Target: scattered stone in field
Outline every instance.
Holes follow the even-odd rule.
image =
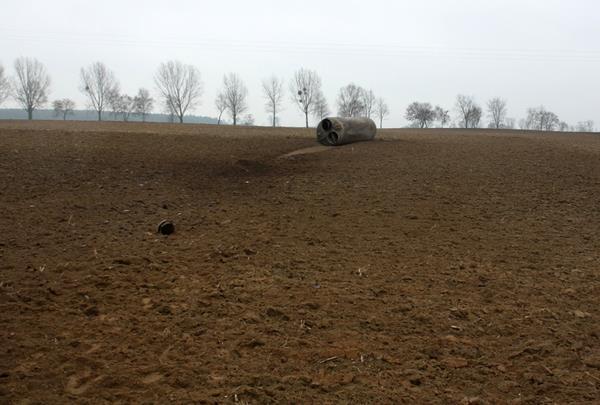
[[[247,249],[244,249],[244,253],[248,256],[252,256],[257,254],[257,252],[256,251],[249,248],[245,248]]]
[[[461,402],[461,404],[465,404],[482,405],[489,403],[487,402],[482,399],[478,397],[465,397]]]
[[[171,221],[163,220],[158,226],[158,232],[163,235],[169,235],[175,232],[175,227],[174,225]]]
[[[448,357],[444,359],[443,358],[442,362],[446,367],[459,369],[457,368],[463,368],[468,366],[468,362],[466,359],[458,357]]]
[[[579,318],[583,319],[591,316],[591,314],[580,310],[575,310],[574,312],[573,310],[573,315],[574,315],[578,318]]]
[[[583,362],[586,366],[597,369],[600,369],[600,354],[595,354],[597,355],[593,355],[583,358]]]
[[[151,384],[159,381],[164,377],[162,374],[158,373],[151,373],[142,379],[142,383],[145,384]]]

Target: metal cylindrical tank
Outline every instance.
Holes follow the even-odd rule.
[[[336,146],[356,142],[373,140],[376,134],[377,129],[374,121],[368,118],[349,118],[329,117],[322,120],[317,127],[317,141],[322,144],[328,146]]]

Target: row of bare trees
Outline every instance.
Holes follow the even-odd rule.
[[[80,90],[87,98],[89,107],[96,112],[99,121],[103,120],[105,112],[111,112],[113,119],[121,118],[126,121],[132,115],[140,116],[143,121],[154,108],[155,102],[147,89],[141,88],[135,97],[121,92],[120,85],[113,71],[101,62],[96,62],[80,70]],[[159,66],[154,77],[154,82],[159,94],[163,111],[182,122],[185,115],[199,104],[204,90],[199,70],[194,65],[186,65],[177,61],[169,61]],[[50,78],[44,66],[36,59],[20,58],[15,63],[16,79],[12,84],[4,74],[4,68],[0,65],[0,104],[11,94],[27,110],[29,119],[32,119],[34,110],[43,106],[48,100]],[[322,90],[321,78],[315,71],[302,68],[295,73],[289,84],[290,98],[304,116],[307,128],[311,115],[319,120],[330,114],[329,106]],[[240,76],[234,73],[224,75],[222,87],[215,99],[219,125],[225,112],[231,117],[233,125],[237,125],[241,117],[248,109],[248,89]],[[284,109],[285,92],[284,81],[275,75],[263,80],[262,87],[266,110],[273,126],[278,125],[280,112]],[[380,112],[380,125],[390,112],[383,99],[376,99],[372,91],[365,91],[356,86],[361,102],[356,110],[349,111],[344,107],[340,107],[341,114],[348,116],[370,116],[375,111]],[[52,104],[57,116],[61,116],[65,119],[74,113],[75,105],[74,101],[69,99],[57,99]],[[253,115],[248,114],[243,117],[242,123],[251,125],[254,121]]]
[[[146,121],[147,117],[152,111],[154,100],[147,89],[141,88],[136,96],[133,97],[126,94],[122,94],[117,91],[111,92],[107,97],[105,104],[101,110],[96,110],[98,114],[99,120],[102,120],[102,112],[109,111],[114,119],[123,119],[123,121],[129,121],[130,117],[135,116],[139,117],[142,121]],[[68,98],[58,99],[53,101],[52,106],[56,116],[61,116],[65,121],[70,115],[74,115],[76,105],[74,101]]]
[[[327,101],[322,91],[322,82],[317,72],[309,69],[301,68],[294,75],[289,84],[290,99],[294,103],[304,116],[306,128],[309,128],[309,117],[314,116],[318,121],[330,114],[330,112]],[[274,75],[264,80],[262,84],[266,110],[270,115],[270,121],[274,127],[278,124],[278,115],[282,110],[285,97],[284,80]]]
[[[450,123],[450,117],[449,110],[446,110],[439,106],[434,106],[427,102],[413,102],[406,109],[405,117],[411,124],[411,126],[421,128],[428,128],[437,122],[439,127],[443,128]],[[473,97],[462,95],[458,95],[456,102],[457,122],[459,127],[466,128],[474,128],[480,125],[482,114],[482,109],[475,101]],[[494,107],[493,121],[496,128],[500,128],[503,113],[496,111]],[[492,105],[506,109],[506,103],[501,107],[502,101],[498,99],[494,99],[487,105],[492,112]]]
[[[182,122],[187,112],[199,104],[203,91],[203,87],[198,69],[191,65],[185,65],[177,61],[170,61],[160,65],[154,79],[165,111]],[[127,106],[137,106],[137,110],[152,106],[148,99],[139,96],[132,100],[119,95],[118,84],[113,73],[99,62],[81,71],[82,89],[87,95],[93,108],[98,112],[98,119],[102,120],[102,112],[107,104],[111,105],[113,111],[125,117],[128,111]],[[312,114],[321,118],[329,113],[326,102],[321,90],[321,80],[315,71],[300,69],[295,75],[290,84],[290,91],[293,95],[292,99],[305,116],[305,123],[308,128],[308,116]],[[222,122],[223,113],[228,113],[231,118],[233,125],[237,125],[248,108],[248,89],[240,76],[234,73],[224,75],[222,87],[215,100],[215,106],[218,113],[218,125]],[[278,124],[278,116],[283,108],[284,88],[282,79],[273,76],[263,81],[263,90],[266,108],[273,126]],[[253,124],[254,120],[250,114],[243,116],[242,124]]]
[[[89,105],[97,114],[98,120],[102,120],[104,112],[110,112],[114,119],[121,118],[126,121],[133,115],[138,116],[144,121],[154,108],[155,102],[146,88],[140,88],[134,97],[123,93],[114,73],[102,62],[96,62],[80,70],[80,90],[86,95]],[[178,61],[169,61],[159,65],[154,80],[163,109],[173,120],[184,121],[184,116],[199,104],[204,89],[199,70],[194,65],[186,65]],[[34,111],[47,103],[51,81],[44,65],[35,59],[22,57],[14,62],[15,75],[10,81],[0,64],[0,105],[11,95],[27,112],[28,118],[32,120]],[[290,99],[303,115],[308,128],[310,115],[320,121],[331,113],[322,89],[321,77],[315,71],[303,68],[296,71],[289,84]],[[340,89],[337,99],[338,115],[344,117],[361,117],[378,118],[380,128],[391,111],[383,98],[377,98],[372,90],[350,83]],[[222,87],[215,100],[219,125],[224,113],[228,113],[234,126],[238,124],[252,125],[255,121],[251,114],[243,115],[248,109],[248,89],[240,76],[234,73],[224,75]],[[519,121],[519,128],[550,131],[555,130],[594,131],[594,121],[583,121],[572,127],[559,119],[557,115],[542,106],[528,109],[526,118]],[[449,111],[426,102],[412,102],[407,109],[404,117],[415,127],[427,128],[436,123],[443,128],[451,123]],[[262,88],[266,111],[273,126],[279,125],[279,115],[284,108],[285,92],[284,80],[274,75],[262,81]],[[482,126],[483,110],[472,96],[458,95],[455,103],[456,120],[454,125],[463,128],[476,128]],[[488,128],[515,128],[515,120],[507,116],[507,101],[500,98],[493,98],[487,102]],[[54,112],[65,119],[74,113],[75,101],[66,98],[53,101]]]
[[[461,128],[476,128],[483,127],[498,129],[514,129],[516,125],[515,119],[508,117],[507,101],[501,98],[493,98],[486,103],[488,122],[482,125],[483,115],[483,108],[477,104],[474,97],[458,94],[455,105],[456,117],[455,126]],[[564,131],[593,132],[595,123],[591,120],[580,122],[575,126],[571,126],[560,120],[556,114],[541,107],[529,108],[527,112],[527,117],[519,121],[519,128],[528,130],[551,131],[559,130]],[[450,112],[438,106],[433,107],[430,103],[414,102],[407,107],[405,118],[410,122],[412,127],[428,128],[437,123],[438,127],[443,128],[450,123]]]
[[[293,103],[304,116],[305,126],[309,128],[309,116],[321,120],[331,114],[327,101],[323,93],[321,79],[316,71],[300,68],[294,75],[289,84],[289,92]],[[340,94],[338,98],[338,115],[346,117],[354,117],[365,116],[370,118],[373,114],[377,114],[381,126],[383,125],[383,121],[389,114],[389,108],[382,98],[376,98],[372,90],[365,90],[358,86],[351,84],[340,90]],[[237,125],[238,117],[247,110],[247,88],[239,76],[233,73],[224,76],[223,86],[215,101],[215,106],[218,112],[218,123],[220,123],[224,113],[228,111],[234,125]],[[263,96],[265,100],[265,108],[272,126],[277,126],[279,122],[278,116],[284,108],[285,92],[284,80],[274,75],[262,81]]]
[[[154,100],[147,89],[140,88],[136,96],[131,96],[121,92],[119,83],[116,78],[115,74],[101,62],[96,62],[87,67],[81,69],[80,74],[80,89],[87,97],[90,107],[94,109],[97,113],[99,122],[103,119],[103,112],[110,111],[115,119],[121,115],[126,122],[132,114],[140,116],[144,122],[148,114],[152,111],[154,104]],[[57,112],[60,106],[55,103],[54,107]],[[64,105],[65,100],[62,100]]]
[[[383,125],[383,120],[389,116],[389,107],[382,97],[377,98],[372,90],[365,89],[353,83],[350,83],[339,90],[337,101],[338,115],[342,117],[358,117],[377,118],[381,128]]]

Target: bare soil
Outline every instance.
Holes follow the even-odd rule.
[[[182,403],[600,403],[600,135],[442,130],[384,130],[375,141],[327,149],[317,148],[312,130],[116,123],[1,122],[0,135],[0,403],[101,403],[105,402]],[[177,231],[169,236],[158,235],[155,228],[164,219],[173,220]]]

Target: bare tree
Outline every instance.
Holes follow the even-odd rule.
[[[566,132],[569,131],[570,127],[569,124],[564,121],[560,121],[558,125],[558,130],[562,132]]]
[[[108,104],[110,107],[112,115],[114,120],[118,120],[120,116],[124,121],[129,121],[130,116],[135,112],[136,105],[135,102],[135,98],[125,94],[120,94],[116,91],[110,93],[108,100]]]
[[[342,117],[358,117],[365,116],[365,108],[363,95],[364,91],[361,87],[353,83],[341,88],[337,98],[338,111],[338,115]]]
[[[319,91],[312,109],[312,115],[320,121],[327,117],[331,113],[329,109],[327,101],[322,91]]]
[[[408,106],[406,111],[405,118],[413,123],[413,125],[417,126],[420,128],[428,128],[430,124],[434,122],[436,118],[435,112],[431,104],[427,103],[414,102]]]
[[[80,90],[88,97],[91,107],[97,112],[99,121],[102,121],[102,114],[108,102],[109,95],[119,91],[119,85],[113,72],[109,69],[101,62],[96,62],[86,68],[82,68],[80,73],[81,81]]]
[[[290,90],[293,100],[305,116],[306,129],[309,127],[309,115],[313,110],[314,105],[321,91],[321,80],[315,71],[302,68],[296,72],[290,84]]]
[[[170,110],[178,117],[180,123],[183,123],[184,117],[187,111],[194,108],[199,102],[202,94],[202,83],[200,78],[200,74],[197,68],[191,65],[185,65],[178,61],[169,61],[165,63],[161,63],[155,76],[155,83],[163,99],[163,102],[168,105]]]
[[[47,102],[50,83],[50,78],[43,64],[36,59],[32,58],[27,58],[21,57],[16,60],[14,66],[16,73],[16,78],[12,86],[14,90],[14,97],[23,107],[27,111],[29,120],[33,119],[33,114],[34,110],[42,106]]]
[[[529,108],[527,111],[527,117],[524,123],[524,129],[538,130],[543,131],[553,131],[560,127],[560,121],[558,117],[555,113],[546,110],[544,106],[541,106],[537,108]]]
[[[163,110],[165,115],[166,113],[167,117],[167,122],[172,123],[174,123],[176,114],[172,108],[172,104],[168,102],[165,100],[163,100]]]
[[[118,89],[114,89],[108,93],[107,98],[107,104],[110,110],[113,120],[117,120],[119,115],[123,112],[124,109],[122,97]]]
[[[507,118],[505,119],[504,128],[509,129],[514,129],[516,126],[516,122],[515,118]]]
[[[222,117],[223,113],[227,110],[227,104],[226,102],[224,93],[219,93],[215,101],[215,107],[217,108],[218,114],[218,121],[217,125],[221,125]]]
[[[472,109],[475,103],[473,98],[465,95],[457,95],[456,108],[459,114],[461,123],[463,128],[468,128],[470,114],[472,113]]]
[[[255,122],[254,116],[251,114],[246,114],[243,118],[241,125],[246,126],[254,126]]]
[[[383,128],[383,121],[388,115],[389,117],[389,108],[387,104],[384,99],[380,97],[380,98],[377,99],[375,108],[378,119],[379,117],[380,128]]]
[[[75,102],[73,100],[66,98],[63,99],[55,100],[53,103],[53,108],[55,112],[55,116],[62,116],[65,121],[68,115],[74,115]]]
[[[233,122],[233,125],[237,125],[237,120],[240,115],[247,110],[247,96],[248,92],[246,86],[238,75],[234,73],[230,73],[224,76],[224,87],[223,94],[227,111],[228,110]]]
[[[143,122],[145,122],[147,117],[151,112],[153,108],[154,104],[154,99],[150,95],[149,91],[144,88],[140,88],[137,94],[134,98],[133,102],[134,112],[137,115],[141,116]]]
[[[11,86],[9,81],[4,72],[4,68],[1,64],[0,67],[0,105],[9,97],[11,90]]]
[[[523,130],[529,129],[529,122],[526,120],[528,119],[520,118],[518,122],[519,128]]]
[[[549,111],[546,111],[542,116],[541,126],[543,130],[551,131],[555,130],[558,125],[560,124],[560,120],[558,116],[554,113]]]
[[[280,79],[273,75],[270,78],[263,80],[262,84],[263,88],[264,96],[266,100],[265,108],[267,112],[271,114],[272,122],[272,126],[275,127],[278,121],[277,114],[280,110],[281,105],[283,101],[283,80]]]
[[[450,122],[450,118],[449,111],[445,110],[441,107],[437,105],[434,109],[435,118],[439,123],[442,129],[443,128],[444,128],[446,124]]]
[[[374,92],[371,90],[363,90],[362,99],[363,104],[364,108],[364,114],[367,118],[371,118],[374,112],[375,107],[376,99]]]
[[[462,95],[457,96],[456,108],[460,115],[460,125],[464,128],[474,128],[478,126],[481,119],[482,111],[480,107],[476,103],[473,97]]]
[[[474,106],[469,117],[469,127],[472,128],[478,128],[480,125],[481,120],[483,112],[481,108],[477,105],[475,106]]]
[[[553,131],[557,128],[560,123],[560,121],[558,117],[555,113],[547,111],[543,115],[542,113],[540,127],[544,130],[549,131]]]
[[[533,130],[538,129],[538,111],[534,108],[528,108],[527,110],[527,114],[526,118],[522,120],[521,127],[522,129]]]
[[[594,132],[594,121],[590,120],[579,122],[578,123],[575,129],[579,132]]]
[[[121,96],[121,106],[123,118],[124,121],[129,121],[130,118],[135,112],[136,107],[135,98],[125,94]]]
[[[500,98],[494,98],[489,100],[487,104],[488,110],[488,115],[491,120],[490,127],[497,129],[503,128],[504,126],[507,113],[507,101]]]

